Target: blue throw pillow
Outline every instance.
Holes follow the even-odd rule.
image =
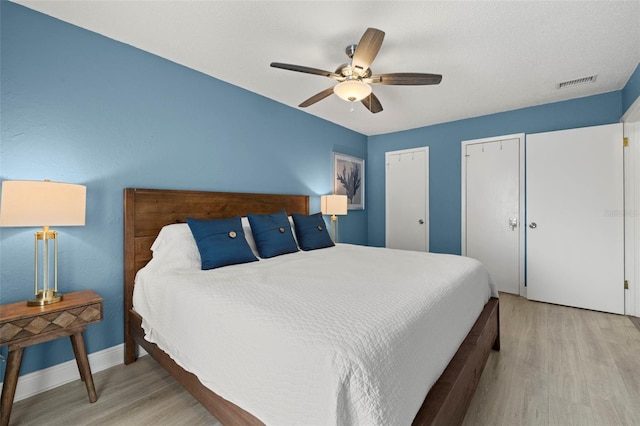
[[[306,251],[335,246],[327,230],[321,213],[317,213],[309,216],[297,214],[292,214],[298,244],[302,250]]]
[[[291,226],[285,210],[280,212],[268,215],[261,215],[249,214],[247,215],[260,257],[265,258],[269,258],[283,254],[297,252],[298,248],[292,233]]]
[[[240,216],[228,219],[203,220],[191,218],[186,219],[193,235],[200,253],[202,270],[214,269],[222,266],[252,262],[257,260],[246,240],[242,226]]]

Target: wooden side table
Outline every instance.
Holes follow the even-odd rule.
[[[70,337],[81,379],[85,382],[90,402],[98,401],[82,334],[88,324],[99,322],[103,317],[103,302],[101,297],[91,290],[87,290],[63,295],[63,301],[54,304],[42,306],[27,306],[25,301],[0,306],[0,346],[8,345],[9,350],[0,404],[0,426],[8,425],[19,374],[24,348],[33,345],[68,336]]]

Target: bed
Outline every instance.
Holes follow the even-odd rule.
[[[177,362],[155,344],[145,338],[145,332],[142,326],[144,319],[133,307],[134,286],[136,273],[152,259],[151,246],[162,228],[168,224],[184,222],[186,217],[205,219],[224,218],[248,213],[267,214],[284,208],[288,213],[309,214],[309,196],[266,194],[228,193],[197,191],[154,190],[126,188],[124,192],[125,257],[124,305],[125,317],[125,364],[136,360],[136,345],[140,345],[223,424],[264,424],[242,404],[237,405],[222,397],[203,384],[199,378],[182,367],[183,362]],[[430,390],[422,403],[413,420],[413,424],[461,424],[491,349],[499,350],[499,320],[498,299],[492,296],[481,310],[477,319],[442,373]],[[291,255],[290,259],[307,256],[301,253]],[[354,247],[343,250],[359,250]],[[266,266],[266,262],[255,262]]]

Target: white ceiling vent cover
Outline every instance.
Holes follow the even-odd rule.
[[[596,81],[597,75],[593,75],[585,77],[561,82],[556,85],[557,89],[572,87],[579,85],[590,83],[594,83]]]

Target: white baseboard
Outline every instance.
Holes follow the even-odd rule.
[[[14,401],[18,401],[71,382],[80,379],[77,365],[75,359],[21,376],[18,381]],[[124,351],[124,344],[120,344],[88,355],[91,370],[93,374],[123,363]],[[140,357],[147,354],[142,348],[138,348]],[[3,383],[0,383],[0,391],[2,388]]]

